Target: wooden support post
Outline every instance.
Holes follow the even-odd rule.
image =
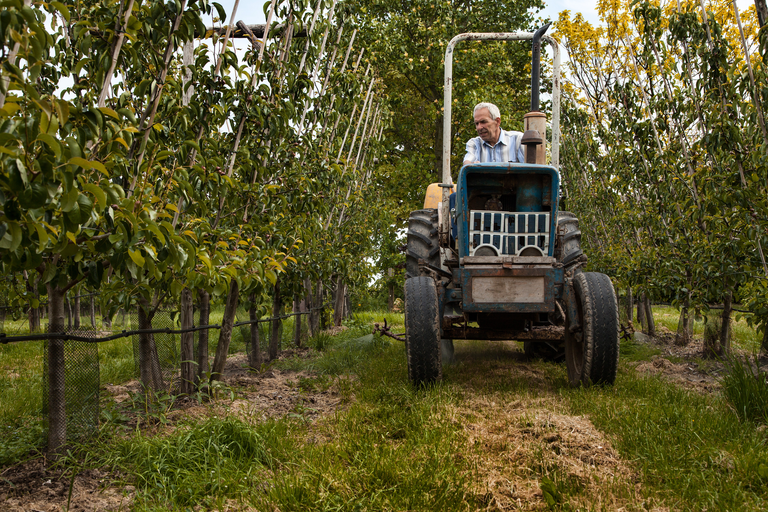
[[[388,268],[389,287],[388,304],[388,312],[392,312],[394,305],[394,284],[393,280],[394,274],[394,268]]]

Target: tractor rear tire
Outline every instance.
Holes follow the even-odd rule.
[[[437,209],[424,209],[411,212],[408,224],[406,259],[406,278],[416,277],[420,275],[418,259],[422,259],[427,263],[440,269],[440,259],[438,237],[438,214]]]
[[[406,279],[405,286],[405,321],[407,361],[409,378],[417,386],[431,384],[442,379],[441,340],[441,332],[439,322],[439,311],[437,291],[434,280],[427,276],[419,276]]]
[[[581,384],[586,385],[613,384],[616,378],[619,355],[619,321],[617,301],[610,278],[603,273],[577,273],[573,280],[580,326],[574,333],[570,331],[571,320],[567,319],[565,325],[565,356],[570,384],[575,387]]]
[[[577,265],[582,259],[583,252],[581,246],[581,233],[578,219],[573,213],[565,211],[558,211],[557,224],[556,255],[558,262],[562,263],[566,271]]]

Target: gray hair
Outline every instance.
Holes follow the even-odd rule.
[[[473,111],[473,115],[477,113],[477,111],[483,109],[487,109],[493,119],[500,118],[500,111],[498,107],[494,104],[485,102],[481,102],[475,106]]]

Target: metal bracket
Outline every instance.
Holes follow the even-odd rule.
[[[564,285],[563,295],[566,309],[568,322],[566,324],[570,332],[575,332],[582,327],[580,321],[578,310],[577,298],[575,292],[572,279],[566,279]]]

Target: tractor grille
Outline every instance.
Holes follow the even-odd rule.
[[[525,247],[536,246],[547,256],[550,244],[550,213],[526,213],[491,211],[470,211],[469,234],[469,255],[474,256],[477,249],[483,246],[493,246],[498,255],[518,255]]]

